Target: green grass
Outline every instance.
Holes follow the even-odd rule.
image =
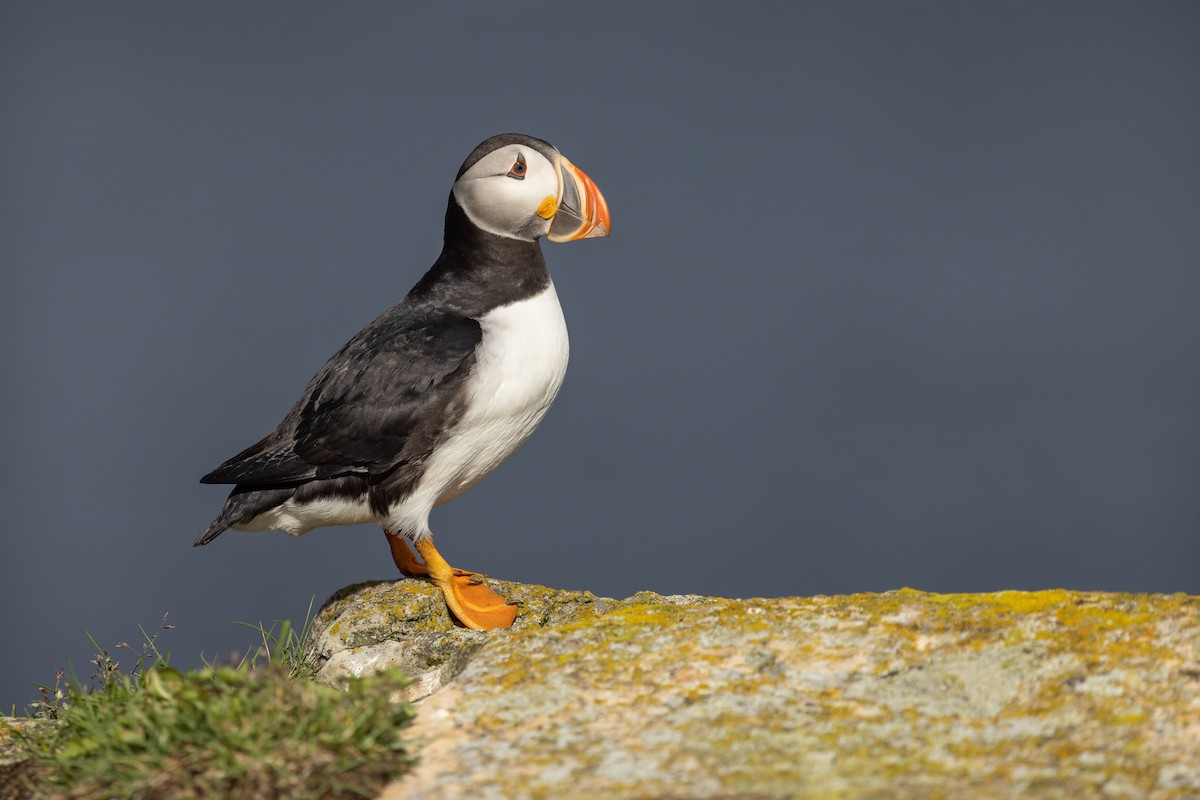
[[[315,666],[311,660],[305,661],[304,645],[310,632],[313,619],[314,596],[311,600],[303,623],[298,630],[290,620],[278,620],[272,623],[271,628],[265,628],[261,622],[256,624],[241,622],[236,623],[251,628],[258,634],[259,642],[255,651],[248,659],[251,664],[263,663],[281,665],[286,668],[290,675],[297,678],[311,678],[315,670]],[[278,624],[279,631],[275,632]]]
[[[20,770],[5,776],[0,796],[75,798],[108,797],[137,798],[347,798],[376,796],[385,784],[411,767],[412,757],[403,736],[413,714],[411,705],[398,699],[408,679],[394,670],[351,681],[345,693],[303,678],[302,645],[307,623],[298,630],[289,623],[279,623],[279,630],[257,626],[261,643],[253,655],[232,664],[182,672],[171,668],[155,642],[159,634],[146,635],[134,667],[124,672],[102,647],[92,661],[97,670],[90,689],[59,673],[53,686],[41,687],[42,699],[30,706],[35,724],[7,725],[0,721],[0,736],[7,730],[20,753],[29,757]]]

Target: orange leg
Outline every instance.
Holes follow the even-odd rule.
[[[416,548],[424,562],[419,561],[409,547],[404,537],[385,531],[396,567],[406,576],[427,578],[441,589],[448,607],[457,620],[466,627],[477,630],[487,630],[512,626],[517,614],[516,603],[511,604],[484,584],[482,575],[452,568],[435,548],[430,536],[416,543]]]
[[[427,578],[430,574],[428,567],[418,559],[409,546],[405,536],[384,531],[389,544],[394,562],[401,573],[408,577]]]

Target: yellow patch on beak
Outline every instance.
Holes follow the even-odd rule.
[[[539,204],[536,212],[538,216],[544,219],[551,219],[557,214],[557,202],[555,197],[551,196],[546,196]]]

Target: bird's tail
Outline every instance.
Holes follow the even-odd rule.
[[[197,547],[206,545],[230,527],[231,521],[227,519],[224,513],[215,519],[193,542],[193,547]]]
[[[284,503],[296,493],[295,487],[275,487],[259,488],[237,485],[231,492],[220,513],[205,530],[193,542],[194,547],[206,545],[230,527],[243,525],[253,520],[256,516]]]

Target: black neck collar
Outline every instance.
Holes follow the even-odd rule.
[[[410,294],[416,299],[423,299],[475,319],[493,308],[535,296],[546,289],[550,280],[539,242],[505,238],[483,230],[472,223],[451,194],[446,212],[443,249],[438,259]]]

